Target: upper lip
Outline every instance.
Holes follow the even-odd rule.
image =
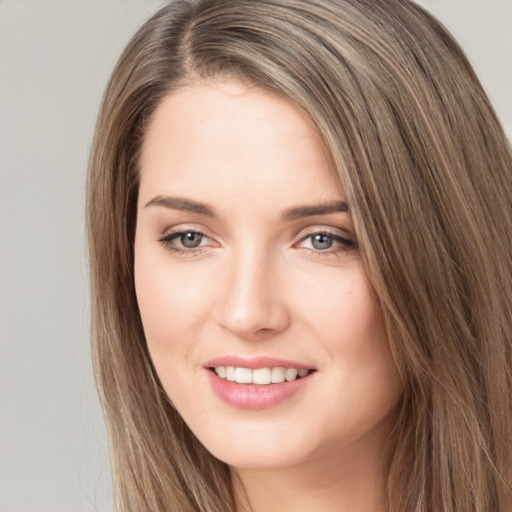
[[[230,366],[252,369],[280,367],[287,368],[293,368],[298,370],[305,369],[313,369],[312,366],[294,361],[288,360],[267,356],[261,356],[248,358],[232,355],[226,355],[207,361],[204,365],[205,368],[212,368],[222,366]]]

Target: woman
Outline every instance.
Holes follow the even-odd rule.
[[[93,310],[93,338],[97,379],[109,429],[117,507],[123,511],[316,510],[486,512],[511,510],[512,458],[512,321],[509,311],[512,300],[512,162],[510,146],[475,75],[455,42],[431,16],[409,0],[344,0],[174,1],[149,20],[129,43],[112,76],[100,112],[90,163],[88,204]]]

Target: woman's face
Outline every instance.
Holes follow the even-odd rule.
[[[233,80],[185,87],[171,94],[158,107],[146,133],[141,159],[141,174],[135,247],[135,286],[145,333],[153,364],[170,399],[195,435],[217,457],[235,467],[285,467],[333,455],[340,457],[350,449],[382,444],[390,431],[389,417],[401,393],[401,385],[378,310],[359,253],[343,191],[330,169],[321,142],[310,124],[293,105],[260,89],[247,87]]]

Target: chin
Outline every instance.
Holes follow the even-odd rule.
[[[306,454],[283,446],[280,442],[278,447],[273,444],[262,446],[259,444],[254,444],[249,441],[231,444],[230,446],[214,446],[211,450],[207,447],[214,456],[231,467],[237,469],[279,469],[298,465],[309,458]]]
[[[314,451],[311,446],[307,446],[303,441],[309,437],[305,432],[296,430],[290,437],[290,427],[284,427],[275,424],[265,425],[260,422],[245,422],[240,420],[234,425],[229,426],[218,424],[212,428],[213,422],[209,422],[208,430],[201,428],[192,428],[199,440],[212,455],[233,468],[275,468],[295,465],[308,458],[308,452]]]

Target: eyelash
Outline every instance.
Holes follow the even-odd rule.
[[[328,231],[313,231],[301,237],[301,239],[294,246],[299,245],[309,239],[312,243],[313,238],[321,236],[328,238],[334,243],[338,243],[340,245],[335,245],[327,248],[324,250],[304,247],[302,248],[322,256],[328,256],[355,249],[357,247],[354,241]]]
[[[197,230],[190,229],[188,230],[182,230],[170,233],[164,236],[158,240],[166,249],[174,253],[185,256],[192,256],[198,254],[202,252],[201,248],[203,247],[202,245],[192,248],[182,248],[172,245],[175,240],[185,235],[190,234],[198,235],[203,238],[208,238],[207,235]]]
[[[309,239],[313,239],[313,237],[322,236],[330,239],[334,243],[340,244],[329,247],[325,250],[303,247],[303,249],[322,256],[327,256],[355,249],[358,245],[352,240],[348,239],[327,231],[314,231],[301,237],[299,241],[294,244],[294,248]],[[183,230],[170,233],[157,240],[168,250],[179,255],[187,256],[191,256],[199,254],[203,252],[202,245],[196,247],[186,248],[181,248],[173,245],[174,241],[187,234],[199,235],[202,243],[204,238],[208,239],[209,237],[201,231],[191,229],[189,230]]]

